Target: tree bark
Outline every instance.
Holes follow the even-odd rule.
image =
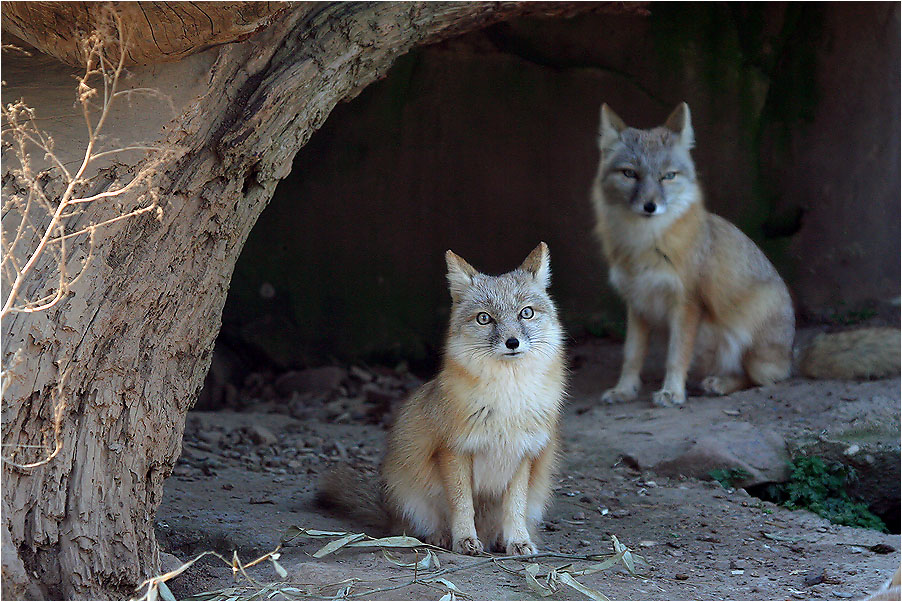
[[[593,3],[589,4],[496,2],[430,3],[298,3],[280,13],[268,27],[244,41],[221,46],[209,75],[209,90],[176,117],[158,143],[181,150],[159,169],[153,185],[162,202],[163,216],[143,215],[106,228],[98,234],[92,263],[64,303],[44,313],[16,314],[2,323],[5,390],[2,427],[4,447],[44,444],[57,399],[67,400],[62,427],[63,450],[50,463],[32,470],[3,467],[4,573],[17,568],[7,554],[13,548],[34,583],[17,585],[19,594],[36,585],[51,598],[121,598],[133,596],[136,585],[159,570],[159,552],[154,536],[154,514],[161,501],[163,485],[179,454],[186,413],[195,400],[208,369],[232,270],[245,240],[280,179],[289,174],[294,156],[339,101],[352,97],[386,72],[394,60],[411,48],[522,14],[563,14],[577,10],[636,10],[640,3]],[[146,198],[133,193],[120,199],[122,207],[91,205],[82,220],[98,222],[147,204]],[[100,174],[91,181],[97,192],[110,186],[113,179]],[[86,249],[86,240],[73,240],[73,258]]]
[[[265,27],[290,6],[288,2],[120,2],[116,9],[130,33],[127,39],[127,64],[144,64],[176,61],[203,48],[242,39]],[[106,4],[101,2],[31,2],[13,1],[4,3],[2,18],[2,27],[4,31],[17,37],[38,50],[72,66],[84,66],[84,58],[80,43],[85,33],[96,28]]]

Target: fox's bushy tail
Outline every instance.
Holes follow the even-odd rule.
[[[818,335],[800,354],[799,369],[804,376],[817,379],[853,379],[886,378],[900,375],[900,330],[896,328],[864,328],[843,332]]]
[[[367,531],[369,535],[378,536],[386,534],[390,529],[394,519],[384,500],[382,482],[379,475],[356,470],[347,466],[341,466],[326,473],[319,481],[315,499],[320,507],[339,513],[360,523]]]

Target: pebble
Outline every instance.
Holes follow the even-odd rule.
[[[277,438],[271,430],[261,425],[251,425],[244,427],[244,430],[252,442],[257,445],[271,445],[277,443]]]
[[[688,580],[689,576],[687,574],[683,573],[678,573],[673,577],[677,580],[683,581]]]

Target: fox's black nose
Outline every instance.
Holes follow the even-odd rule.
[[[643,209],[646,213],[651,214],[655,212],[656,208],[656,204],[653,202],[649,201],[644,204]]]
[[[518,339],[516,338],[510,337],[505,343],[506,347],[512,350],[517,348],[520,344]]]

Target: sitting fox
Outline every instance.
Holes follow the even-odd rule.
[[[695,143],[689,108],[684,102],[673,111],[663,126],[648,130],[631,129],[606,105],[602,105],[599,141],[601,160],[591,193],[597,220],[596,229],[609,270],[610,281],[627,303],[627,330],[620,379],[601,399],[608,402],[628,401],[637,398],[650,327],[665,326],[669,329],[665,380],[652,399],[656,405],[683,404],[687,372],[694,355],[707,376],[700,385],[707,394],[723,395],[754,385],[768,385],[790,376],[795,323],[792,302],[786,285],[760,249],[734,225],[706,210],[690,151]],[[801,371],[809,376],[842,378],[885,376],[899,373],[900,337],[898,329],[869,329],[819,337],[802,356]]]
[[[540,520],[549,499],[558,441],[558,425],[565,385],[563,334],[554,304],[547,291],[550,280],[549,251],[542,242],[517,269],[499,276],[483,275],[449,250],[446,255],[452,306],[441,372],[403,402],[387,437],[387,449],[381,469],[381,487],[366,508],[361,508],[359,480],[337,471],[325,479],[317,496],[320,503],[372,520],[373,510],[405,532],[461,554],[478,555],[487,547],[513,555],[528,555],[537,552],[530,529]]]

